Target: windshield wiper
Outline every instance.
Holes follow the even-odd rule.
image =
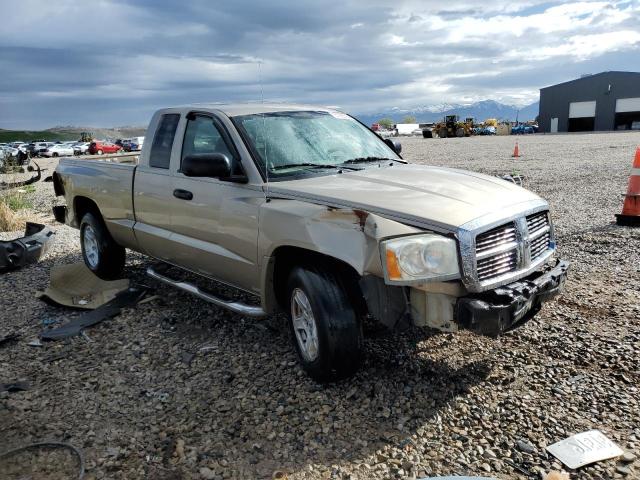
[[[339,168],[335,165],[329,164],[322,164],[306,162],[300,163],[294,163],[279,165],[271,167],[271,170],[280,170],[298,167],[317,168],[334,168],[332,169]]]
[[[347,160],[343,164],[367,163],[373,162],[388,161],[392,161],[405,164],[408,162],[398,159],[383,157],[370,156],[368,157],[360,157]]]
[[[339,169],[346,168],[352,170],[359,170],[358,168],[350,167],[343,166],[342,164],[338,165],[332,164],[322,164],[307,162],[303,162],[299,163],[294,163],[279,165],[271,167],[273,171],[299,167],[310,168],[322,169],[326,168],[331,169]]]

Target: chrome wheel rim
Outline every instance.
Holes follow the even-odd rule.
[[[96,268],[98,264],[99,260],[99,254],[97,237],[92,227],[87,224],[84,229],[83,241],[85,256],[87,262],[91,268]]]
[[[295,335],[301,354],[306,361],[311,362],[317,359],[319,352],[319,346],[316,322],[307,295],[300,289],[296,288],[292,293],[291,300],[291,314],[293,327]]]

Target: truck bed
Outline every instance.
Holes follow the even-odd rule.
[[[89,199],[100,206],[100,211],[112,236],[124,245],[129,245],[132,240],[132,230],[135,220],[132,194],[133,190],[133,182],[138,162],[138,152],[131,154],[116,154],[86,157],[68,157],[62,158],[56,171],[66,190],[73,192],[74,200],[68,203],[70,224],[77,227],[74,220],[77,200],[83,198]]]

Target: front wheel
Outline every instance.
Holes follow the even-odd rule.
[[[100,155],[104,154],[103,153],[103,151],[101,150],[97,150],[97,154]]]
[[[101,218],[92,213],[86,213],[82,219],[80,227],[81,247],[83,259],[87,267],[97,276],[105,280],[112,280],[119,277],[124,267],[125,261],[125,249],[116,243],[109,233]]]
[[[362,354],[362,337],[361,326],[357,315],[337,277],[331,272],[312,267],[307,268],[297,267],[292,272],[288,280],[289,321],[291,333],[302,367],[315,380],[321,382],[338,380],[350,376],[356,372],[360,365]]]

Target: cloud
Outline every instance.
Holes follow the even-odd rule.
[[[354,0],[333,3],[298,0],[211,2],[207,0],[97,0],[90,2],[79,0],[4,0],[0,46],[0,127],[38,128],[66,123],[96,125],[144,124],[155,109],[169,105],[194,102],[259,100],[264,92],[265,99],[337,105],[350,112],[365,113],[393,106],[402,107],[491,99],[520,105],[535,100],[541,87],[605,69],[640,70],[640,0],[587,1],[571,2],[536,0],[479,2],[466,0],[450,0],[444,3],[420,0],[359,2]]]

